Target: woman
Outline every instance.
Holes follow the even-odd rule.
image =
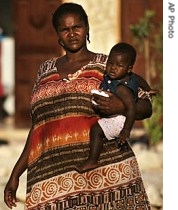
[[[50,59],[41,64],[31,98],[31,113],[33,126],[30,130],[24,149],[12,172],[4,191],[4,199],[9,209],[16,205],[16,193],[19,183],[19,178],[23,172],[27,169],[27,192],[25,208],[29,210],[46,209],[60,210],[67,209],[128,209],[128,207],[135,208],[150,209],[149,204],[137,163],[136,159],[129,145],[126,145],[119,151],[116,145],[112,141],[105,143],[101,156],[99,167],[89,172],[82,174],[77,173],[74,168],[87,157],[89,149],[89,129],[98,120],[98,115],[94,111],[91,104],[91,90],[99,87],[105,68],[107,56],[102,54],[97,54],[87,49],[87,39],[89,42],[89,27],[87,15],[80,5],[72,3],[63,3],[55,12],[53,16],[53,25],[56,30],[59,39],[59,43],[64,49],[66,53],[64,56]],[[106,114],[119,113],[124,114],[124,107],[121,101],[112,94],[108,99],[96,96],[95,100],[98,104],[99,111]],[[140,100],[137,105],[137,109],[140,110],[137,114],[137,119],[142,119],[151,115],[151,104],[146,100]],[[138,107],[144,107],[142,110]]]

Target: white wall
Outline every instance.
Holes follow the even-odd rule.
[[[110,50],[113,45],[120,41],[120,36],[121,38],[120,31],[120,0],[65,0],[62,2],[72,2],[77,3],[82,5],[86,12],[88,16],[90,28],[90,44],[88,44],[88,48],[92,51],[97,52],[108,54]]]
[[[14,74],[15,76],[14,68],[15,70],[14,63],[14,39],[11,37],[4,37],[0,40],[1,48],[1,58],[0,56],[1,62],[1,80],[4,89],[4,93],[8,96],[4,104],[4,107],[6,111],[10,114],[13,114],[15,109],[14,104],[14,85],[15,81]]]

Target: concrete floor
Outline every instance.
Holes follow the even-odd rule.
[[[27,135],[28,135],[28,129],[15,129],[13,117],[8,117],[2,122],[1,120],[0,127],[0,196],[0,210],[9,210],[9,208],[5,205],[3,195],[4,188],[10,175],[11,171],[19,156],[20,155],[25,143]],[[20,210],[24,210],[24,203],[26,187],[26,173],[25,173],[21,176],[20,181],[20,183],[19,188],[17,192],[17,195],[20,200],[21,201],[17,203],[17,207],[14,209]]]

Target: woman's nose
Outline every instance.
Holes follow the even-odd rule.
[[[74,30],[72,29],[70,29],[69,34],[70,36],[74,36]]]

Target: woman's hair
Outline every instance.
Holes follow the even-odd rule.
[[[135,48],[131,45],[125,42],[121,42],[113,46],[110,52],[110,53],[113,52],[118,53],[122,53],[127,54],[128,58],[129,56],[130,61],[130,65],[134,65],[136,58],[137,54]]]
[[[56,10],[53,15],[52,20],[53,27],[54,27],[57,33],[59,23],[59,19],[64,15],[69,14],[75,14],[79,15],[81,20],[83,20],[86,26],[86,27],[90,28],[89,27],[88,17],[85,11],[81,5],[74,3],[64,3],[60,5]],[[87,34],[87,38],[88,42],[90,42],[89,37],[89,31]]]

